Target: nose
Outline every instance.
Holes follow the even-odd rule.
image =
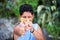
[[[27,17],[25,21],[26,21],[27,23],[28,19]]]

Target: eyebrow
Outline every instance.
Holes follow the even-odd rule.
[[[22,16],[25,18],[26,18],[26,16]],[[28,16],[29,19],[31,16]]]

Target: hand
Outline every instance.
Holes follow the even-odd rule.
[[[33,28],[33,24],[31,23],[29,24],[30,30],[30,32],[32,33],[36,30]]]
[[[25,27],[24,23],[21,22],[19,26],[21,27],[19,27],[20,35],[24,35],[25,33]]]
[[[32,22],[26,22],[26,30],[30,30],[32,33],[34,31],[33,24]]]

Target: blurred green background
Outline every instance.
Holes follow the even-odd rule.
[[[19,20],[20,15],[19,14],[19,9],[20,5],[27,3],[27,4],[31,4],[33,8],[35,15],[33,22],[36,23],[37,23],[42,27],[40,28],[45,28],[47,30],[48,34],[48,35],[52,35],[52,39],[53,38],[52,40],[57,40],[60,39],[60,0],[0,0],[0,19],[3,18],[8,18],[6,19],[15,18],[15,17]]]

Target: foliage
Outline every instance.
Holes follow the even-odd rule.
[[[57,1],[55,0],[48,1],[50,0],[46,1],[48,0],[44,0],[44,3],[46,3],[42,5],[45,7],[43,7],[38,15],[39,15],[38,22],[39,25],[42,25],[42,27],[46,28],[47,32],[51,35],[54,37],[52,38],[56,38],[53,40],[57,39],[58,39],[58,38],[60,35],[60,20],[59,22],[60,18],[59,20],[60,16],[60,11],[59,13],[60,8],[59,10],[57,6]],[[41,6],[41,5],[40,4],[40,6]]]
[[[33,1],[33,0],[6,0],[4,2],[5,3],[5,6],[3,6],[2,8],[0,7],[0,11],[2,13],[2,11],[5,11],[4,13],[5,17],[8,17],[9,18],[9,15],[11,17],[11,15],[13,13],[15,16],[17,16],[18,19],[20,15],[19,15],[19,7],[20,7],[20,5],[27,3],[26,4],[31,4],[34,10],[34,11],[36,10],[37,4],[38,3],[38,0],[37,1],[35,0]],[[4,14],[0,15],[0,18]],[[9,9],[7,11],[4,10]],[[4,5],[3,3],[2,5]],[[8,11],[8,13],[7,12]],[[4,9],[3,8],[4,8]],[[2,9],[3,9],[3,10]]]
[[[53,35],[54,38],[58,37],[60,35],[60,32],[59,31],[60,31],[60,21],[59,21],[60,19],[59,18],[60,18],[60,12],[59,12],[59,9],[57,5],[59,3],[60,4],[58,0],[57,1],[56,0],[42,0],[43,1],[43,5],[44,6],[38,15],[39,15],[38,20],[36,19],[34,21],[37,21],[39,25],[41,24],[42,25],[42,27],[45,27],[46,28],[49,34]],[[20,15],[19,15],[19,8],[23,4],[27,3],[27,4],[31,4],[33,8],[35,14],[35,17],[37,17],[37,14],[36,14],[36,8],[37,8],[37,5],[39,0],[5,0],[4,2],[0,2],[0,19],[1,17],[5,17],[8,18],[11,17],[12,14],[14,15],[19,19],[19,17]],[[58,1],[58,2],[57,1]]]
[[[59,34],[60,28],[58,25],[54,24],[50,25],[49,23],[47,26],[46,24],[46,28],[49,34],[53,36],[53,38],[57,39],[58,38],[60,33]]]

